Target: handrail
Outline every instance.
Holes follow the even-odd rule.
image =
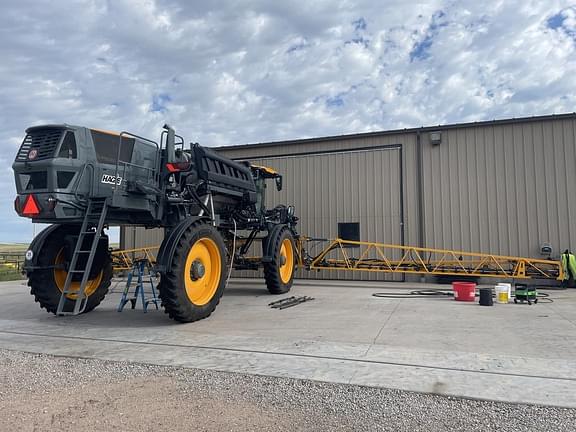
[[[118,180],[119,166],[121,154],[122,140],[123,137],[133,138],[148,142],[155,145],[157,150],[156,155],[155,165],[158,166],[158,159],[160,156],[160,147],[158,143],[154,141],[149,139],[126,131],[122,131],[119,135],[119,142],[117,156],[115,171],[115,179],[114,183],[113,192],[115,194],[119,185]]]
[[[89,196],[94,196],[94,189],[93,191],[94,183],[93,181],[94,177],[95,169],[93,164],[91,163],[88,163],[84,164],[79,176],[74,187],[73,194],[75,199],[79,201],[83,201],[84,200],[80,199],[77,192],[85,172],[88,167],[92,170],[92,175],[90,176],[89,185]]]

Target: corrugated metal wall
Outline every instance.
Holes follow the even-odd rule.
[[[416,132],[400,132],[377,135],[360,135],[352,137],[340,137],[328,139],[289,142],[279,145],[275,143],[268,145],[227,147],[219,151],[230,158],[257,161],[268,160],[278,157],[282,158],[290,156],[302,157],[340,151],[350,156],[355,155],[351,151],[383,149],[387,147],[401,149],[402,159],[402,175],[404,219],[404,235],[406,244],[418,244],[418,238],[417,177],[416,140]],[[339,167],[326,163],[318,167],[322,171],[315,174],[319,180],[315,184],[323,191],[328,191],[331,183],[326,180]],[[294,172],[277,168],[283,174],[285,182],[293,181],[297,183],[293,187],[301,193],[307,193],[302,187],[299,178],[302,173],[295,168]],[[364,196],[359,186],[366,180],[365,170],[359,170],[358,175],[358,188],[355,193],[356,197]],[[385,175],[386,165],[374,166],[374,176]],[[337,227],[332,227],[332,231],[325,233],[315,233],[319,236],[335,235]],[[370,237],[365,240],[381,240],[378,238]],[[389,193],[387,189],[382,189],[383,194]],[[382,230],[382,228],[375,226],[373,230]],[[379,182],[386,182],[384,176]],[[368,156],[367,165],[372,160]],[[292,197],[288,196],[288,205]],[[344,171],[343,178],[348,174]],[[296,208],[298,215],[301,210]],[[288,193],[288,186],[284,187]],[[274,166],[273,161],[269,164]],[[301,224],[305,223],[302,219]]]
[[[488,125],[443,131],[441,145],[431,146],[428,134],[423,135],[424,225],[426,244],[432,247],[450,248],[509,255],[538,257],[541,243],[550,242],[556,253],[576,244],[576,139],[574,118],[499,125]]]
[[[297,228],[299,233],[311,237],[337,238],[338,234],[338,223],[355,222],[360,224],[360,238],[389,243],[398,244],[402,241],[401,209],[401,173],[402,149],[398,146],[369,150],[325,153],[251,160],[255,164],[271,167],[281,173],[285,173],[283,190],[278,192],[271,182],[267,187],[266,207],[271,208],[278,204],[293,205],[300,220]],[[371,280],[383,279],[383,275],[372,273],[351,274],[346,272],[320,273],[301,272],[300,277],[327,279],[329,278]],[[400,275],[386,277],[390,279],[401,280]],[[242,275],[250,275],[247,271]]]
[[[300,218],[300,231],[309,235],[331,237],[337,235],[337,222],[354,222],[357,217],[361,223],[361,238],[376,241],[399,242],[398,205],[401,189],[403,193],[405,243],[411,245],[423,244],[432,247],[537,257],[541,243],[550,241],[556,254],[568,247],[576,248],[576,114],[541,118],[439,127],[443,141],[436,147],[430,143],[429,132],[437,129],[427,128],[390,133],[372,134],[224,148],[220,152],[231,158],[252,160],[275,168],[284,175],[284,191],[276,195],[269,186],[273,203],[295,204]],[[137,230],[136,244],[160,243],[162,235],[155,230]],[[134,237],[131,230],[124,230],[124,246],[132,246]],[[421,138],[421,162],[418,158],[418,134]],[[422,176],[420,193],[418,172],[420,163]],[[422,198],[422,212],[419,212],[418,200]],[[403,169],[400,188],[400,165]],[[402,164],[397,160],[402,153]]]
[[[139,227],[122,227],[121,230],[120,243],[122,249],[128,249],[152,246],[159,246],[164,238],[164,229],[147,229]]]

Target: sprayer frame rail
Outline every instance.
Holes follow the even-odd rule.
[[[326,239],[300,236],[296,239],[297,263],[298,267],[308,270],[326,270],[435,275],[529,279],[563,280],[565,275],[560,261],[507,256],[479,253],[378,243],[338,239]],[[153,263],[158,246],[137,249],[112,251],[114,270],[125,270],[131,268],[135,259],[146,258]],[[307,250],[314,246],[323,245],[321,251],[311,256]],[[245,257],[247,261],[259,262],[261,257]]]
[[[159,249],[159,246],[152,246],[148,247],[120,250],[113,250],[111,253],[113,267],[115,271],[128,271],[132,269],[136,261],[144,259],[151,263],[155,263],[155,257]]]
[[[328,270],[418,274],[527,279],[545,279],[564,280],[562,264],[558,261],[552,260],[517,257],[449,250],[437,249],[338,239],[329,240],[299,237],[299,265],[309,270]],[[306,253],[306,244],[312,242],[324,242],[328,245],[318,254],[311,256]]]

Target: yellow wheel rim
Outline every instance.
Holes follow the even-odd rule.
[[[103,276],[103,271],[101,271],[95,278],[88,281],[85,290],[85,295],[88,297],[94,293],[101,283]],[[68,271],[54,268],[54,279],[57,286],[60,291],[63,292]],[[65,262],[64,249],[62,248],[57,255],[55,261],[55,265],[62,264]],[[78,292],[80,288],[80,281],[71,282],[70,290],[74,292]],[[77,298],[77,294],[71,293],[66,295],[66,297],[73,300]]]
[[[292,276],[294,265],[294,254],[292,241],[288,238],[285,238],[282,242],[280,250],[280,262],[279,271],[281,280],[284,284],[289,283]]]
[[[190,301],[197,306],[202,306],[208,303],[214,296],[220,283],[222,268],[220,250],[216,243],[210,238],[201,238],[191,247],[186,260],[184,277],[186,293]]]

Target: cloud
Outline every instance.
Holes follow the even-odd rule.
[[[10,166],[26,127],[36,124],[65,122],[115,130],[127,130],[158,140],[162,123],[169,122],[188,140],[208,145],[238,144],[447,123],[574,111],[576,80],[575,59],[576,9],[567,1],[431,0],[420,2],[417,8],[403,1],[333,0],[274,2],[261,0],[243,1],[188,2],[183,0],[75,0],[61,1],[5,0],[0,18],[0,111],[2,151],[0,158],[2,204],[0,214],[5,223],[0,229],[0,241],[30,240],[32,230],[29,221],[15,217],[12,207],[14,188]]]

